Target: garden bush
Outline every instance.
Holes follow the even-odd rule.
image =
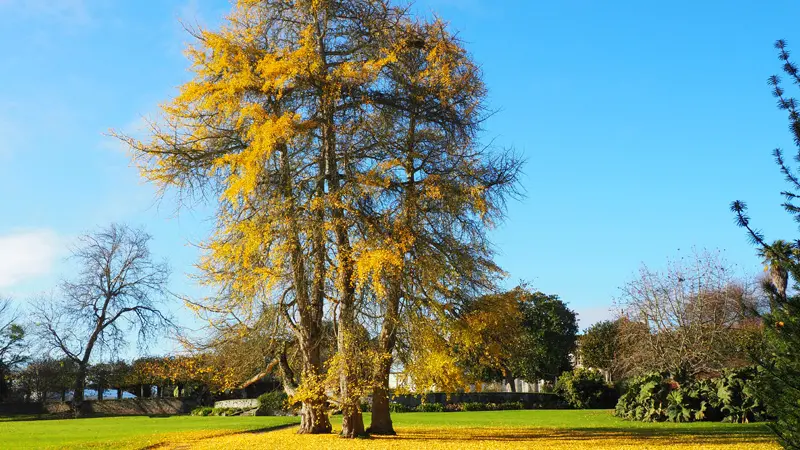
[[[634,378],[627,383],[627,390],[620,398],[615,409],[615,415],[625,419],[640,421],[663,421],[680,422],[703,421],[720,421],[741,423],[765,420],[765,410],[755,393],[757,373],[755,367],[725,371],[717,378],[702,380],[677,380],[666,372],[649,374]]]
[[[462,405],[462,410],[465,411],[485,411],[489,408],[487,408],[487,404],[479,402],[464,402]]]
[[[616,392],[613,387],[607,384],[602,373],[596,370],[581,368],[577,368],[573,371],[569,372],[564,372],[558,379],[555,386],[556,392],[562,396],[570,406],[580,409],[595,408],[612,408],[616,402]]]
[[[235,416],[240,415],[246,411],[240,408],[222,408],[202,407],[198,407],[193,409],[190,413],[190,415],[195,416]]]
[[[285,392],[281,391],[275,391],[271,392],[265,393],[258,397],[258,410],[260,414],[267,415],[275,415],[279,413],[288,411],[288,406],[287,402],[288,398]]]
[[[190,413],[190,415],[195,416],[208,416],[212,413],[214,408],[210,407],[198,407],[193,409]]]
[[[416,409],[417,412],[444,412],[445,409],[443,405],[439,403],[421,403]]]
[[[389,406],[391,414],[392,413],[402,413],[411,412],[414,410],[400,403],[391,402]]]
[[[524,405],[522,402],[516,401],[518,402],[505,402],[498,405],[500,410],[521,410],[525,409]]]

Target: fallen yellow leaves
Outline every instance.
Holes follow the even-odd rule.
[[[594,449],[706,449],[747,450],[776,449],[781,448],[767,436],[752,436],[732,434],[699,435],[681,434],[648,435],[619,432],[584,430],[567,430],[540,428],[471,428],[444,429],[424,428],[398,428],[398,436],[351,440],[340,439],[335,434],[325,435],[297,435],[295,427],[260,433],[245,432],[222,436],[211,437],[203,433],[184,433],[168,437],[165,444],[156,448],[160,450],[197,449],[221,450],[228,449],[341,449],[345,450],[378,449],[527,449],[535,448],[563,450]]]

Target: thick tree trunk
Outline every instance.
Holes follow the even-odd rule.
[[[326,260],[326,241],[324,226],[323,210],[316,211],[315,218],[311,232],[313,263],[313,284],[309,290],[308,271],[305,257],[300,239],[300,226],[297,220],[298,214],[297,201],[294,194],[291,174],[292,168],[287,147],[283,144],[279,146],[281,153],[283,195],[290,208],[288,215],[289,224],[288,237],[291,247],[292,278],[300,323],[294,330],[298,342],[303,363],[301,377],[321,377],[323,373],[321,353],[323,308],[325,299]],[[306,387],[318,388],[320,392],[314,400],[303,401],[301,412],[301,424],[298,434],[326,434],[331,432],[332,428],[327,412],[327,397],[322,385]],[[291,396],[297,383],[289,365],[284,350],[280,358],[280,364],[285,392]],[[319,162],[321,170],[318,177],[315,195],[320,198],[324,193],[324,158],[321,154]],[[319,383],[319,380],[305,380],[306,383]],[[287,317],[287,322],[291,324],[291,319]]]
[[[399,317],[399,309],[401,293],[399,280],[395,280],[387,298],[387,307],[382,326],[379,342],[380,350],[384,357],[380,362],[376,371],[376,387],[373,391],[371,415],[372,419],[367,433],[381,435],[395,435],[389,404],[389,379],[393,360],[392,355],[396,341],[396,334]]]
[[[359,405],[353,405],[349,400],[347,405],[343,406],[342,413],[342,431],[340,436],[344,438],[354,438],[361,437],[366,435],[364,422],[363,421],[363,416],[358,406]]]
[[[338,283],[340,291],[340,311],[337,341],[339,353],[341,357],[340,374],[340,398],[342,414],[342,428],[341,437],[348,438],[355,438],[366,434],[357,390],[359,383],[358,375],[352,365],[357,364],[359,348],[360,331],[355,314],[354,262],[352,258],[352,250],[349,239],[344,212],[341,207],[333,207],[332,211],[339,259],[339,278]],[[333,132],[331,127],[327,129],[327,143],[328,173],[330,177],[332,191],[338,197],[340,184],[334,144],[335,139],[331,137]]]
[[[331,432],[332,428],[327,413],[327,405],[324,403],[316,403],[304,402],[301,409],[301,425],[298,434],[327,434]]]
[[[339,323],[338,342],[339,353],[342,357],[340,369],[340,403],[342,414],[342,426],[341,437],[348,438],[356,438],[366,434],[362,413],[360,409],[360,399],[356,391],[359,381],[356,373],[350,365],[356,362],[358,347],[358,342],[354,308],[352,303],[346,304],[343,300],[340,304],[341,311]]]
[[[515,393],[516,393],[515,377],[510,373],[506,375],[505,380],[509,385],[510,391],[510,392]]]
[[[104,399],[104,394],[105,386],[99,385],[97,391],[97,400],[99,401],[103,401]]]
[[[79,364],[74,385],[74,389],[72,401],[72,409],[74,417],[78,418],[83,415],[82,406],[83,408],[86,372],[87,371],[86,364]]]
[[[123,390],[120,386],[120,388],[117,388],[117,399],[120,400],[123,398]]]
[[[367,430],[368,434],[385,435],[395,435],[396,433],[393,427],[390,410],[390,404],[388,394],[388,390],[383,387],[374,389],[372,401],[371,422],[370,426]]]

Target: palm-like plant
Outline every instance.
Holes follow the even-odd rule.
[[[780,298],[786,298],[789,274],[786,267],[793,262],[798,250],[796,245],[783,240],[776,240],[770,245],[759,248],[758,252],[758,256],[762,258],[765,265],[765,271],[769,272],[770,280]]]

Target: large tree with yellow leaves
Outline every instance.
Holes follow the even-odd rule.
[[[179,95],[163,107],[163,118],[152,123],[151,138],[145,142],[120,135],[132,148],[144,176],[163,188],[176,188],[185,195],[212,194],[218,198],[215,233],[207,240],[201,266],[205,283],[219,290],[217,295],[195,303],[195,307],[244,322],[257,321],[267,305],[276,306],[283,326],[291,331],[302,362],[297,378],[284,354],[279,358],[286,391],[303,404],[301,433],[326,433],[332,429],[326,413],[329,401],[336,401],[343,414],[343,436],[352,437],[365,433],[359,398],[374,389],[388,426],[373,424],[374,432],[392,432],[386,400],[388,377],[402,302],[434,326],[441,326],[449,304],[478,291],[489,289],[500,272],[494,265],[484,230],[502,215],[503,197],[515,183],[519,161],[479,145],[476,139],[483,118],[485,90],[479,71],[461,45],[440,22],[420,23],[386,0],[239,0],[220,31],[200,30],[189,53],[195,78],[183,85]],[[374,303],[382,320],[377,346],[366,345],[370,335],[361,323],[366,301]],[[326,362],[322,358],[324,316],[334,319],[338,353]]]

